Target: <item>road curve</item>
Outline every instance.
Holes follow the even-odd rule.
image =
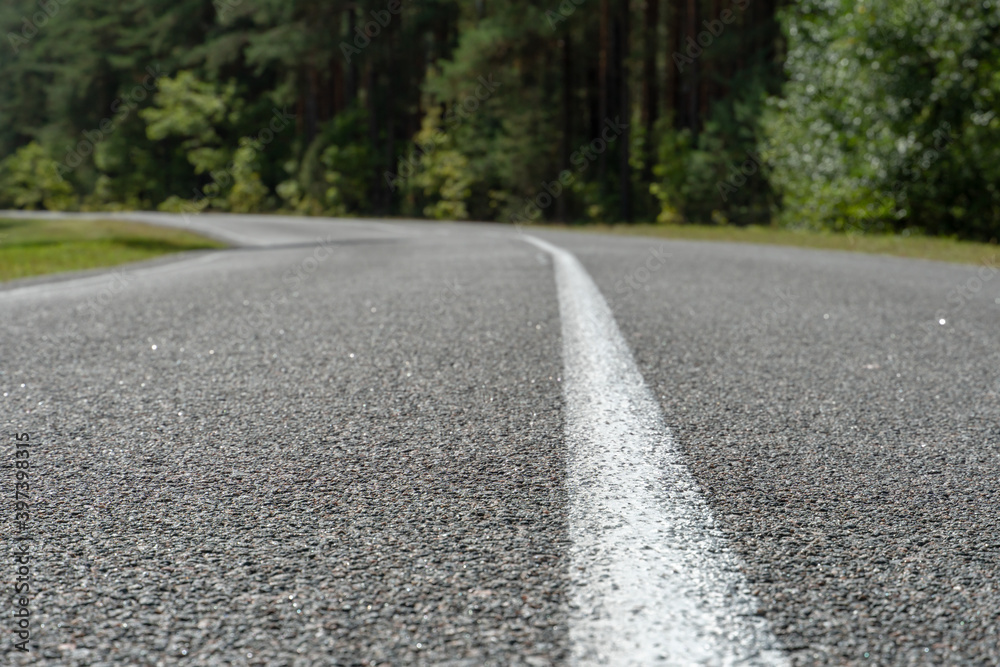
[[[591,569],[581,560],[580,489],[572,476],[579,451],[562,289],[552,255],[509,226],[144,213],[127,218],[192,228],[231,242],[235,248],[38,284],[12,284],[0,290],[0,415],[6,440],[2,480],[13,499],[15,432],[31,434],[31,653],[16,651],[10,622],[0,652],[12,664],[432,664],[459,665],[639,664],[624,651],[581,653],[579,589]],[[615,414],[627,416],[648,398],[649,423],[677,457],[644,477],[642,498],[669,497],[683,478],[735,579],[720,603],[738,612],[720,633],[749,648],[741,652],[634,653],[664,664],[734,664],[727,655],[769,664],[1000,664],[997,514],[1000,472],[1000,282],[996,269],[809,250],[532,231],[532,235],[575,258],[601,298],[618,353],[635,371]],[[669,503],[655,502],[658,522],[677,519]],[[675,549],[676,536],[650,548]],[[628,437],[609,420],[607,434]],[[9,502],[4,531],[15,519]]]

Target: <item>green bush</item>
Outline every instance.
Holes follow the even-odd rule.
[[[368,125],[364,113],[356,108],[341,113],[326,123],[299,161],[291,160],[284,167],[290,178],[278,184],[276,191],[288,207],[298,212],[314,215],[322,214],[345,215],[369,212],[371,205],[371,184],[378,176],[376,168],[377,161],[375,152],[368,139]]]
[[[0,163],[0,202],[5,206],[23,209],[34,210],[41,208],[52,210],[68,210],[76,207],[77,203],[73,188],[62,177],[59,172],[59,163],[48,155],[45,149],[35,141],[22,147]]]
[[[235,213],[253,213],[262,212],[269,190],[262,182],[260,174],[255,170],[255,161],[260,148],[252,139],[242,139],[240,147],[234,153],[231,171],[232,184],[227,195],[229,210]]]
[[[785,10],[783,20],[789,45],[786,68],[789,79],[782,98],[772,98],[766,123],[768,141],[764,154],[773,167],[771,181],[783,198],[782,220],[789,225],[856,230],[900,230],[911,228],[934,234],[954,234],[979,240],[1000,236],[1000,120],[996,112],[1000,96],[1000,18],[995,6],[979,0],[880,0],[862,3],[845,0],[805,0]]]

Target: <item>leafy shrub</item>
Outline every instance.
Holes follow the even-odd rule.
[[[768,140],[765,155],[773,167],[772,182],[783,197],[783,222],[836,229],[881,230],[921,229],[931,233],[986,239],[1000,235],[1000,121],[995,110],[1000,99],[1000,15],[991,3],[978,0],[878,0],[861,3],[845,0],[806,0],[785,10],[783,19],[789,44],[786,68],[789,79],[782,98],[772,99],[766,122]]]
[[[60,175],[58,162],[50,157],[46,150],[35,141],[22,147],[0,163],[0,201],[3,205],[21,209],[35,210],[41,208],[52,210],[68,210],[76,206],[76,198],[72,187]]]

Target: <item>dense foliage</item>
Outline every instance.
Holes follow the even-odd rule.
[[[10,0],[0,10],[5,52],[0,60],[0,207],[42,208],[276,211],[342,215],[382,214],[490,220],[641,220],[749,223],[780,219],[794,225],[863,229],[913,228],[985,238],[996,235],[998,216],[995,95],[998,91],[997,10],[987,1],[806,0],[777,11],[775,0],[190,0],[127,0],[112,4],[88,0]]]
[[[782,98],[773,100],[766,123],[769,141],[766,156],[774,166],[770,179],[783,196],[782,216],[788,223],[853,230],[922,230],[932,234],[953,234],[985,240],[1000,237],[1000,62],[1000,15],[997,0],[803,0],[784,17],[790,44],[786,65],[790,76]]]

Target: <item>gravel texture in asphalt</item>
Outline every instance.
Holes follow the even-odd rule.
[[[32,653],[15,652],[11,623],[5,621],[0,653],[9,664],[560,665],[567,657],[567,538],[560,321],[551,261],[508,227],[202,216],[190,220],[143,214],[140,219],[190,226],[248,246],[72,280],[0,288],[0,419],[5,440],[0,467],[3,536],[13,535],[14,431],[31,433]],[[537,235],[576,254],[603,293],[692,473],[743,567],[764,615],[795,665],[1000,665],[998,566],[1000,490],[1000,274],[998,270],[820,251],[542,232]],[[16,571],[9,556],[0,577],[8,589]]]
[[[1,651],[15,664],[251,664],[551,664],[565,656],[565,526],[558,314],[550,266],[525,244],[441,229],[422,235],[358,234],[356,225],[327,224],[321,230],[333,241],[283,249],[229,250],[148,273],[125,271],[121,287],[95,306],[91,299],[110,290],[111,279],[0,293],[3,433],[28,432],[32,438],[30,533],[33,541],[32,653],[16,654],[5,628]],[[3,462],[4,496],[13,485],[13,439]]]
[[[764,613],[796,665],[1000,665],[1000,332],[1000,271],[990,266],[977,267],[822,251],[548,233],[545,238],[576,253],[606,296],[675,437],[731,541],[742,557]],[[658,264],[651,257],[670,255]]]

